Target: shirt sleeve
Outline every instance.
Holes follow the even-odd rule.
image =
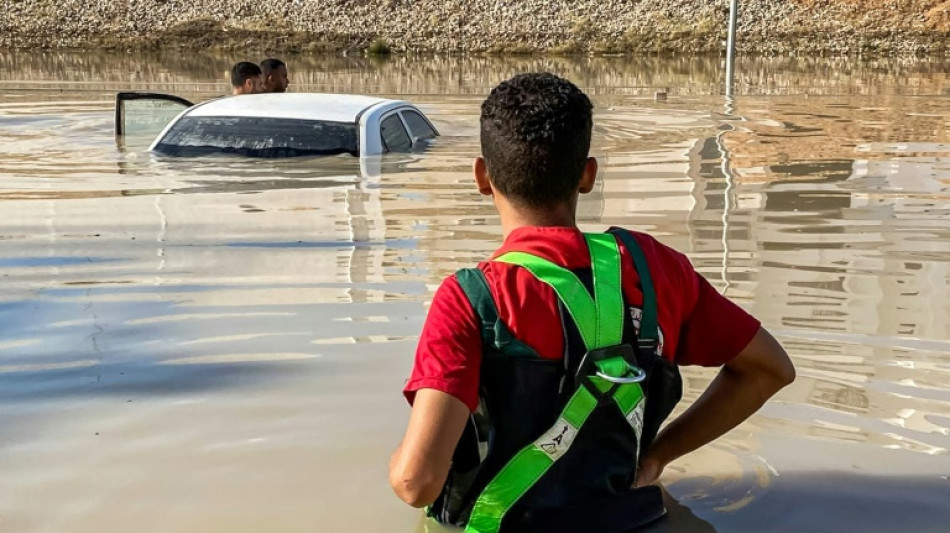
[[[760,322],[736,304],[718,292],[705,278],[693,271],[698,283],[695,305],[685,321],[681,330],[676,363],[682,365],[719,366],[728,362],[746,347],[760,328]]]
[[[411,374],[403,392],[410,405],[417,391],[424,388],[435,389],[451,395],[463,402],[472,412],[477,408],[481,351],[480,329],[473,309],[455,277],[451,276],[445,279],[437,291],[431,304],[419,341]]]

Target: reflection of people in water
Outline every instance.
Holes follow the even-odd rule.
[[[279,59],[273,58],[268,58],[261,62],[260,66],[263,76],[263,85],[262,92],[269,93],[281,93],[286,92],[289,85],[288,71],[285,63]]]
[[[481,105],[481,155],[473,163],[478,192],[492,197],[506,241],[491,259],[447,278],[436,292],[419,341],[413,371],[404,391],[413,408],[404,438],[390,460],[390,482],[397,495],[412,506],[426,506],[433,519],[483,533],[519,531],[618,533],[641,527],[665,515],[661,491],[654,485],[669,462],[705,445],[741,423],[796,376],[785,349],[752,316],[720,294],[695,271],[687,258],[646,234],[615,228],[606,233],[582,233],[576,226],[577,197],[593,190],[598,164],[589,154],[592,126],[592,102],[573,83],[550,74],[521,74],[497,86]],[[681,416],[657,432],[682,395],[681,364],[722,367],[705,392]]]
[[[262,70],[256,64],[249,62],[239,62],[232,67],[231,72],[232,95],[236,95],[253,94],[262,92],[262,85],[263,81]]]

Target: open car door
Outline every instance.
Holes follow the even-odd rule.
[[[128,136],[138,137],[149,142],[164,129],[164,127],[183,111],[194,105],[192,102],[177,96],[159,93],[143,92],[121,92],[116,95],[115,114],[115,134],[118,139],[123,139]]]

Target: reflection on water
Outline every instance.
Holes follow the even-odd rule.
[[[613,58],[537,57],[527,56],[499,57],[438,57],[396,56],[389,58],[354,56],[293,56],[289,56],[291,91],[341,92],[412,95],[426,94],[482,96],[499,81],[517,72],[544,70],[557,71],[584,85],[587,92],[595,94],[653,94],[654,88],[669,88],[670,95],[721,94],[724,81],[724,59],[714,56],[659,58],[655,57]],[[228,72],[235,61],[254,58],[177,53],[138,54],[38,52],[30,54],[0,51],[0,67],[10,75],[0,82],[0,88],[26,100],[9,102],[29,113],[42,108],[41,100],[70,98],[78,92],[93,93],[81,100],[110,99],[117,90],[162,90],[189,98],[229,94]],[[744,58],[736,78],[737,94],[759,94],[938,95],[950,95],[946,63],[937,60],[893,59],[858,62],[849,59],[775,58]]]
[[[442,277],[487,255],[499,243],[499,219],[471,185],[470,164],[478,149],[475,124],[480,98],[496,81],[518,70],[547,68],[566,74],[590,90],[597,106],[594,152],[601,160],[601,183],[579,206],[585,229],[617,224],[646,230],[686,253],[716,287],[748,308],[780,336],[798,366],[800,379],[758,415],[717,443],[670,466],[665,475],[673,518],[655,531],[832,531],[854,526],[869,531],[940,531],[947,517],[950,432],[950,229],[950,104],[944,64],[759,59],[744,66],[742,95],[727,109],[719,95],[721,73],[718,59],[417,59],[295,58],[291,63],[292,89],[411,95],[445,134],[427,153],[359,160],[343,157],[286,161],[221,158],[176,161],[145,154],[148,139],[130,139],[116,147],[110,99],[118,89],[164,90],[200,100],[221,93],[230,58],[0,53],[0,65],[15,78],[0,82],[0,278],[0,408],[0,531],[16,531],[375,531],[439,530],[391,497],[384,477],[389,453],[401,433],[407,412],[399,394],[432,291]],[[714,375],[707,370],[687,369],[685,397],[694,400]],[[657,87],[670,87],[668,103],[651,101]]]

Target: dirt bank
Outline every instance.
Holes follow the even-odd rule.
[[[333,50],[363,51],[375,43],[377,49],[404,52],[530,53],[707,53],[722,50],[729,0],[519,0],[285,0],[14,0],[0,15],[0,47],[29,48],[81,48],[112,47],[136,49],[174,48],[189,49],[267,49],[287,52]],[[889,55],[931,55],[947,52],[950,35],[950,0],[743,0],[741,4],[739,48],[745,53],[829,55],[858,54]]]

